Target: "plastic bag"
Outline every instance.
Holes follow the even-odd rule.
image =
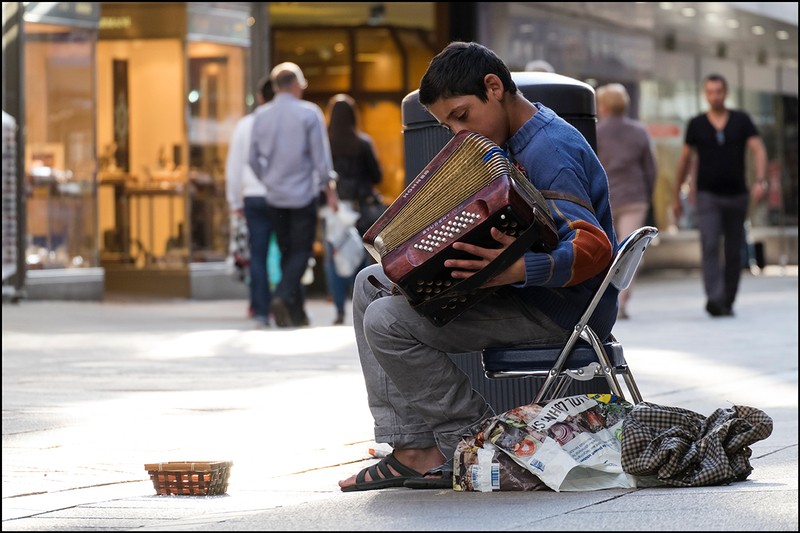
[[[492,445],[535,476],[533,480],[540,481],[555,491],[574,491],[637,487],[637,478],[625,472],[621,465],[622,422],[634,406],[610,394],[588,394],[555,399],[544,405],[534,403],[518,407],[487,420],[474,443],[464,442],[461,448],[470,444],[481,447]],[[490,490],[537,490],[536,482],[529,479],[527,483],[512,485],[506,488],[498,484]],[[483,485],[470,490],[488,490]]]
[[[354,226],[360,215],[344,202],[340,202],[338,209],[335,213],[326,207],[323,213],[325,224],[325,238],[331,244],[333,251],[333,260],[335,271],[339,277],[350,277],[364,261],[366,252],[361,236]]]
[[[230,230],[229,251],[226,261],[228,271],[236,281],[249,283],[249,265],[250,261],[249,238],[248,230],[244,216],[232,214],[230,218]]]
[[[460,442],[456,450],[454,458],[454,479],[453,488],[457,491],[489,492],[496,491],[533,491],[550,489],[539,478],[527,469],[514,461],[505,453],[497,448],[490,442],[479,440],[473,437]]]

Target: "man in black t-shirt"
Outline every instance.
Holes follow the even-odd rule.
[[[716,73],[705,77],[704,88],[709,110],[692,118],[686,129],[685,140],[677,170],[673,204],[675,220],[681,219],[682,211],[680,192],[683,184],[689,176],[689,168],[696,168],[696,219],[701,238],[703,281],[707,299],[706,310],[713,317],[733,315],[733,306],[737,292],[742,268],[742,253],[744,242],[744,228],[749,202],[749,191],[745,176],[745,157],[748,150],[754,158],[757,178],[752,192],[754,196],[763,195],[763,188],[766,184],[766,150],[756,127],[747,113],[725,108],[728,87],[725,78]],[[720,257],[721,238],[724,243],[723,253]]]

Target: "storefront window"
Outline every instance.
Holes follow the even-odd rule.
[[[676,228],[690,229],[694,227],[694,217],[690,206],[684,210],[683,220],[675,220],[672,212],[675,178],[683,144],[685,128],[691,118],[699,112],[698,85],[692,81],[656,80],[647,80],[640,83],[639,118],[646,126],[653,141],[657,166],[657,175],[653,197],[653,212],[656,225],[662,228]]]
[[[245,90],[245,56],[243,48],[205,42],[188,43],[188,108],[189,164],[188,184],[190,203],[191,262],[224,261],[228,253],[228,209],[225,191],[225,164],[229,141],[237,121],[245,112],[244,98]]]
[[[24,26],[25,36],[25,104],[26,126],[25,169],[27,196],[27,266],[29,270],[56,268],[93,267],[98,265],[96,218],[94,128],[95,121],[94,62],[95,30],[48,24],[26,22]]]
[[[429,42],[432,37],[426,30],[383,26],[332,29],[296,28],[273,28],[273,64],[288,61],[296,62],[302,69],[309,83],[303,97],[318,104],[324,111],[330,97],[338,93],[347,93],[354,97],[359,107],[360,127],[372,137],[382,166],[384,178],[378,189],[391,201],[402,192],[406,181],[403,156],[402,121],[400,103],[408,93],[418,88],[419,82],[435,52]]]
[[[407,60],[407,79],[405,90],[408,93],[418,89],[421,79],[425,73],[432,57],[436,50],[435,46],[430,41],[430,33],[420,30],[399,30],[395,33],[402,44]]]
[[[102,39],[98,44],[98,98],[99,218],[103,262],[105,266],[130,265],[140,268],[167,264],[182,265],[188,257],[188,248],[184,238],[186,214],[185,186],[186,170],[183,148],[185,144],[183,98],[182,44],[180,39],[154,38],[150,39]]]
[[[778,125],[780,96],[756,91],[743,91],[743,109],[751,116],[762,138],[766,149],[768,165],[767,178],[771,192],[763,201],[751,203],[749,214],[750,220],[753,226],[779,225],[783,223],[784,205],[783,206],[780,166],[782,132]],[[753,157],[748,154],[746,168],[748,183],[752,184],[756,178],[755,162]]]
[[[273,33],[274,58],[273,64],[290,61],[300,65],[309,85],[309,92],[332,94],[350,91],[352,70],[351,62],[352,48],[349,32],[343,29],[318,29],[301,31],[276,29]]]
[[[356,31],[356,84],[361,90],[374,92],[391,91],[402,91],[404,87],[403,78],[404,66],[399,47],[399,43],[395,40],[392,32],[387,28],[377,28],[373,29],[360,29]]]
[[[98,87],[99,221],[104,266],[143,269],[185,269],[190,262],[224,261],[228,251],[228,224],[224,169],[229,140],[236,122],[246,111],[247,75],[245,46],[208,41],[221,40],[245,42],[246,26],[240,10],[211,11],[202,5],[103,3],[98,51]]]

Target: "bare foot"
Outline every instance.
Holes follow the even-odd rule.
[[[437,447],[420,449],[394,449],[393,454],[401,464],[421,473],[425,473],[429,470],[438,466],[445,462],[445,458]],[[356,474],[344,480],[339,481],[338,485],[342,488],[348,487],[356,484]],[[401,475],[393,469],[390,465],[389,468],[393,475]],[[372,481],[371,477],[369,473],[366,474],[366,481]]]

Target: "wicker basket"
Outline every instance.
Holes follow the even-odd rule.
[[[145,468],[149,474],[158,495],[190,495],[199,496],[218,495],[226,493],[232,462],[228,461],[214,461],[212,462],[172,462],[145,464]]]

